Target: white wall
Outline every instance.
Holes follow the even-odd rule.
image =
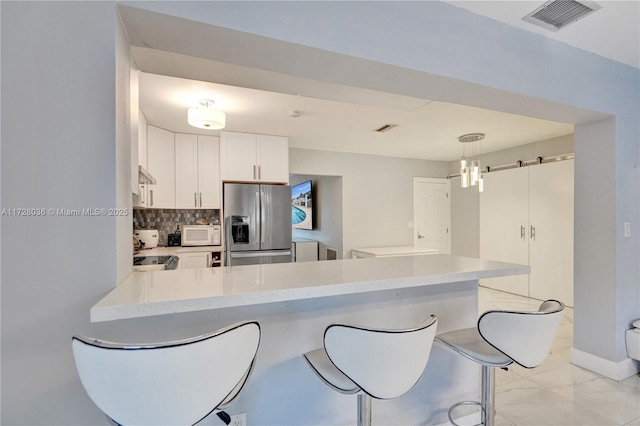
[[[117,282],[124,280],[132,271],[131,257],[133,252],[131,237],[133,231],[132,222],[133,213],[132,208],[132,157],[133,150],[132,138],[137,143],[137,132],[132,133],[132,108],[137,116],[138,106],[136,101],[138,94],[134,94],[133,102],[131,102],[131,90],[137,90],[137,86],[132,88],[130,74],[136,71],[130,55],[130,45],[118,15],[116,22],[115,77],[115,93],[116,113],[115,122],[116,138],[115,142],[116,186],[116,192],[115,209],[109,214],[115,214],[116,226]]]
[[[409,245],[413,244],[413,230],[408,227],[408,222],[413,220],[413,177],[446,177],[449,164],[442,162],[418,160],[356,154],[300,149],[290,149],[290,173],[314,175],[318,174],[342,176],[343,216],[343,257],[350,257],[352,248]]]
[[[292,237],[304,238],[318,241],[318,254],[319,260],[326,260],[326,246],[338,250],[338,259],[342,258],[343,226],[343,215],[342,176],[298,175],[290,175],[290,182],[291,186],[310,180],[312,181],[314,196],[314,220],[315,226],[314,230],[293,229]]]
[[[482,169],[486,166],[493,167],[510,164],[514,164],[519,160],[525,161],[534,160],[540,156],[544,158],[565,154],[574,153],[574,134],[538,141],[512,148],[483,154],[478,156]],[[459,173],[459,161],[454,161],[449,163],[449,174],[455,174]]]
[[[460,178],[452,178],[452,205],[451,209],[452,213],[451,223],[452,233],[452,254],[462,255],[475,257],[479,257],[479,194],[476,188],[461,189],[460,184]],[[536,142],[509,149],[489,153],[478,156],[482,169],[486,166],[499,166],[509,164],[514,164],[519,160],[525,161],[534,160],[538,157],[550,157],[574,152],[574,139],[573,134]],[[459,161],[449,163],[449,174],[459,174]]]
[[[20,208],[114,208],[125,182],[116,182],[116,139],[122,136],[116,129],[116,106],[114,92],[116,85],[115,46],[117,22],[114,5],[106,3],[1,2],[2,53],[1,200],[3,209]],[[49,214],[45,217],[1,217],[2,263],[1,338],[2,424],[67,424],[88,425],[103,420],[80,386],[71,354],[71,335],[89,332],[89,308],[115,285],[118,275],[116,256],[117,218],[108,216],[66,217]]]

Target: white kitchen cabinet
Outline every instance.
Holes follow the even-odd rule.
[[[149,125],[147,128],[147,170],[156,180],[156,185],[149,185],[148,194],[148,207],[153,208],[175,208],[175,187],[174,134],[166,130]]]
[[[147,156],[147,121],[142,111],[139,111],[138,138],[138,146],[137,144],[138,152],[138,164],[144,168],[144,169],[148,169]]]
[[[484,191],[480,196],[480,257],[492,260],[531,265],[530,276],[519,276],[481,280],[481,285],[542,300],[553,298],[561,301],[569,306],[573,306],[573,178],[574,163],[572,159],[527,167],[488,173],[484,175]]]
[[[198,136],[198,161],[197,165],[198,171],[199,208],[216,209],[221,208],[221,202],[220,163],[219,136]]]
[[[190,208],[201,209],[208,208],[215,209],[220,208],[219,146],[219,138],[212,136],[200,136],[177,133],[175,137],[175,150],[176,208]]]
[[[179,261],[179,265],[180,269],[188,269],[205,268],[210,267],[211,263],[211,252],[210,251],[206,252],[178,252]]]
[[[139,170],[138,165],[147,170],[147,122],[145,117],[140,109],[138,112],[137,141],[135,145],[136,156],[134,170],[131,172],[135,174],[135,181],[138,188],[134,193],[133,200],[133,206],[138,207],[148,207],[149,195],[149,185],[144,182],[139,180]],[[134,156],[132,152],[132,163],[134,160]]]
[[[293,238],[293,244],[294,262],[318,261],[318,241],[299,238]]]
[[[209,247],[208,249],[194,250],[191,248],[184,249],[184,248],[178,250],[177,255],[180,259],[178,264],[179,269],[192,269],[201,268],[218,267],[222,266],[222,262],[221,251],[217,250],[213,250]]]
[[[140,118],[141,112],[139,108],[139,72],[135,65],[135,61],[131,60],[130,65],[129,81],[130,85],[129,90],[129,105],[130,111],[129,116],[130,138],[130,150],[131,182],[131,189],[133,194],[139,194],[139,175],[138,171],[139,159],[138,161],[139,150],[138,146],[140,137]]]
[[[220,142],[221,176],[223,180],[234,181],[261,182],[288,183],[289,176],[288,141],[287,137],[233,132],[220,132]]]
[[[268,182],[276,182],[289,183],[289,178],[288,140],[286,137],[266,135],[257,135],[257,173],[259,181]]]

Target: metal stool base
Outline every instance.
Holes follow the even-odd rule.
[[[372,400],[371,396],[365,393],[361,393],[357,395],[357,404],[358,408],[357,417],[357,426],[371,426],[372,410]]]
[[[450,407],[448,411],[448,416],[449,422],[455,426],[462,426],[455,422],[452,415],[454,410],[458,407],[464,405],[475,405],[480,407],[481,413],[481,419],[485,418],[484,417],[484,413],[481,402],[475,401],[463,401],[455,404]],[[483,422],[470,426],[483,426]]]
[[[473,401],[465,401],[454,404],[449,410],[448,414],[449,420],[454,426],[461,426],[452,420],[452,413],[455,408],[462,405],[476,405],[480,406],[481,412],[481,423],[472,426],[494,426],[495,422],[495,372],[494,368],[487,365],[482,365],[481,398],[481,402]]]

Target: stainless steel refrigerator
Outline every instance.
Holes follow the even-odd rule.
[[[225,234],[225,266],[292,262],[292,252],[291,191],[289,186],[283,185],[225,183],[223,189],[224,202],[223,207]]]

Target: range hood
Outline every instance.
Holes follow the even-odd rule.
[[[139,184],[148,184],[152,185],[156,184],[156,180],[151,174],[150,175],[146,169],[139,165],[138,168],[139,173],[138,180]]]

